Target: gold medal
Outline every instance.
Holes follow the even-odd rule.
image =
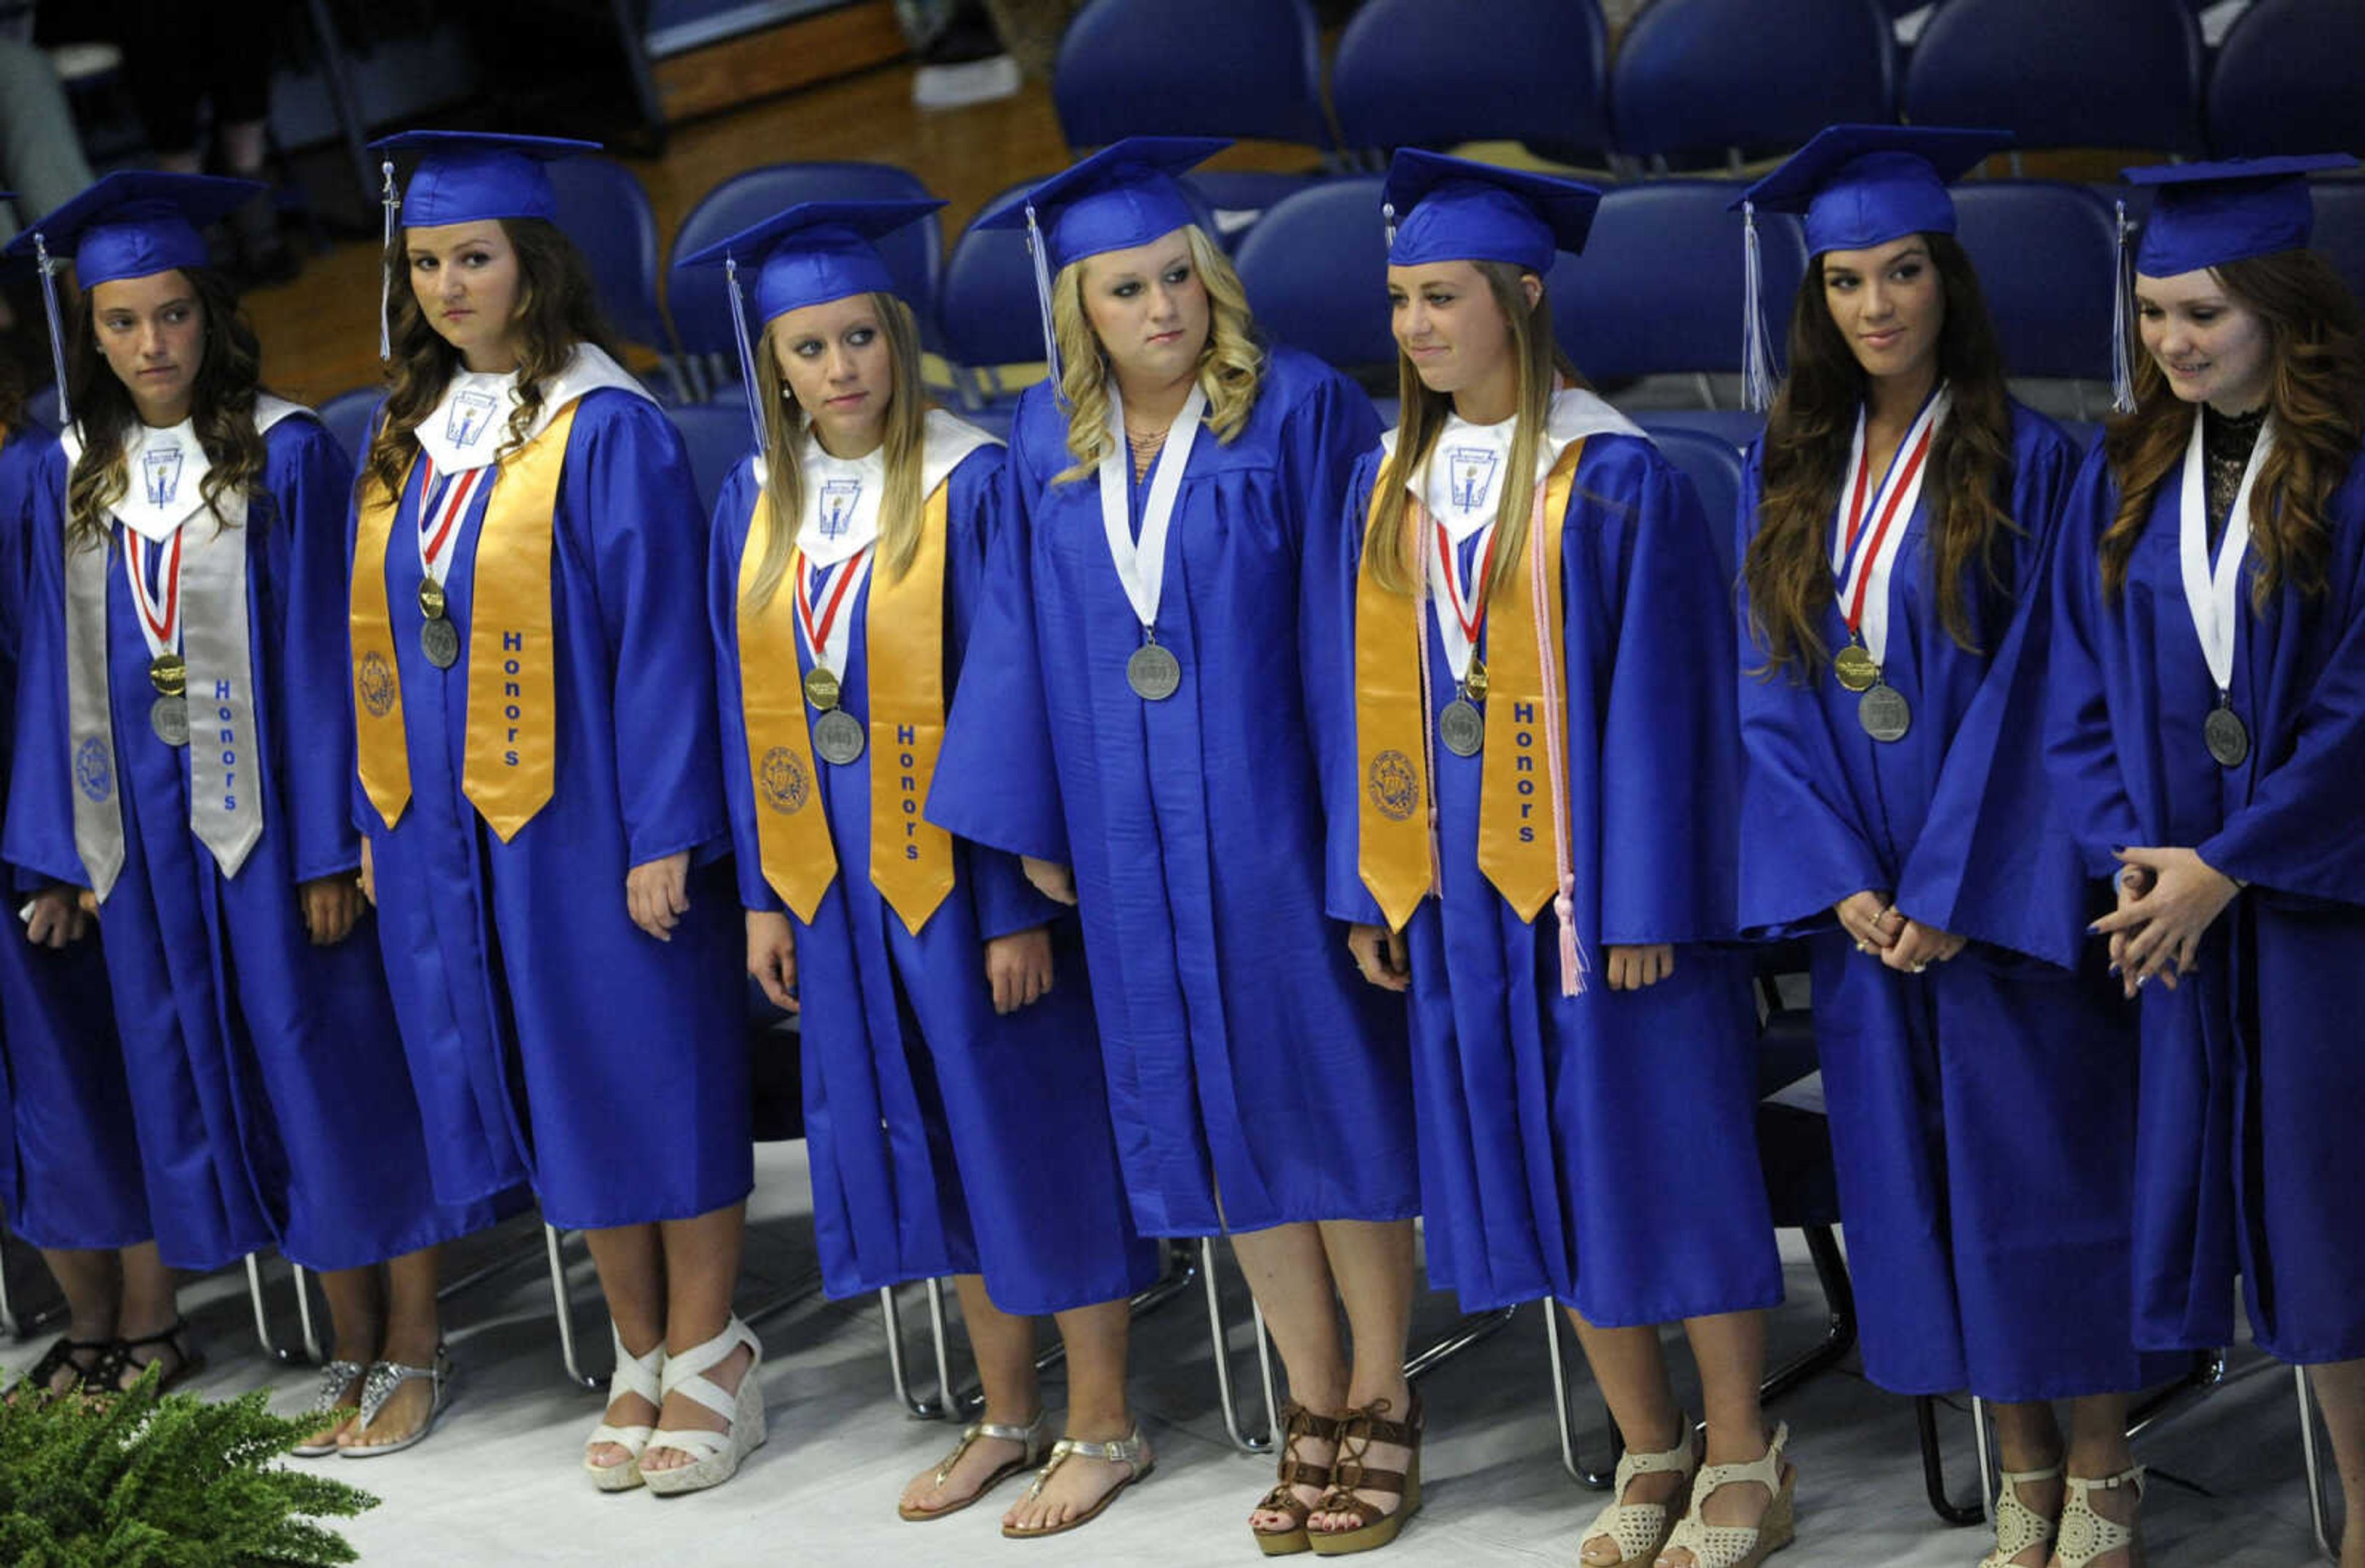
[[[1860,644],[1851,643],[1839,651],[1833,661],[1834,674],[1840,684],[1850,692],[1863,693],[1870,690],[1878,681],[1879,669],[1866,648]]]
[[[445,617],[447,610],[446,593],[442,584],[430,577],[424,577],[420,582],[418,592],[418,600],[423,615],[430,620],[439,620]]]
[[[174,698],[185,696],[186,679],[185,660],[180,653],[170,652],[154,656],[149,672],[154,688],[163,697]]]
[[[816,665],[802,676],[802,689],[806,700],[817,710],[827,711],[836,708],[840,700],[841,688],[839,678],[826,667]]]
[[[1466,674],[1462,683],[1463,695],[1473,702],[1482,702],[1485,698],[1488,689],[1488,674],[1485,664],[1474,651],[1469,661]]]

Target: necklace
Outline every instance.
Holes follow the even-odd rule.
[[[1145,475],[1165,442],[1169,431],[1163,428],[1149,432],[1139,432],[1127,426],[1126,437],[1131,458],[1135,478],[1138,480]]]

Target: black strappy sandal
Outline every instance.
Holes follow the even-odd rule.
[[[55,1397],[76,1393],[114,1393],[113,1385],[98,1382],[100,1372],[113,1345],[107,1341],[76,1341],[62,1335],[52,1343],[39,1361],[6,1394],[11,1402],[20,1397]],[[59,1373],[71,1368],[76,1379],[61,1389],[50,1386]],[[93,1358],[88,1363],[76,1359],[86,1352]]]
[[[116,1340],[108,1347],[87,1376],[108,1393],[123,1391],[126,1372],[136,1378],[170,1354],[174,1363],[160,1375],[157,1393],[167,1393],[204,1369],[206,1358],[190,1348],[186,1319],[177,1319],[169,1327],[152,1335]],[[163,1347],[159,1355],[142,1359],[132,1352],[148,1347]]]

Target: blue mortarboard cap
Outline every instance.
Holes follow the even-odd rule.
[[[1051,273],[1092,255],[1146,244],[1197,220],[1195,208],[1178,185],[1177,176],[1233,144],[1222,138],[1141,136],[1115,142],[1038,184],[1003,198],[975,219],[975,226],[988,229],[1027,225],[1045,237]]]
[[[1581,252],[1601,197],[1597,189],[1575,181],[1408,149],[1395,152],[1384,186],[1384,212],[1392,230],[1388,260],[1391,265],[1418,265],[1448,261],[1500,262],[1541,274],[1549,271],[1556,252]]]
[[[140,171],[122,171],[106,175],[36,222],[8,245],[10,254],[32,254],[37,249],[54,260],[71,249],[80,287],[208,264],[210,251],[200,230],[229,215],[265,187],[252,181]]]
[[[682,265],[721,265],[725,269],[741,375],[758,451],[767,441],[751,339],[739,276],[742,266],[757,267],[757,314],[765,324],[795,309],[873,292],[899,293],[875,241],[937,211],[945,203],[931,199],[857,202],[812,202],[794,205],[683,259]]]
[[[684,259],[684,265],[735,263],[739,268],[757,267],[756,304],[758,319],[767,323],[791,310],[870,292],[899,292],[874,242],[938,210],[945,203],[931,199],[859,202],[810,202],[794,205]]]
[[[2156,196],[2135,257],[2136,270],[2145,275],[2164,278],[2307,245],[2313,234],[2314,208],[2305,175],[2316,172],[2357,167],[2358,159],[2345,153],[2281,156],[2135,168],[2122,172],[2129,184],[2154,188]]]
[[[1804,215],[1807,247],[1810,257],[1830,251],[1866,249],[1920,232],[1954,233],[1957,223],[1947,186],[2012,140],[2006,130],[1837,124],[1821,131],[1795,155],[1749,188],[1733,207]]]
[[[415,151],[420,158],[401,196],[402,221],[407,227],[431,227],[507,218],[555,219],[556,200],[543,164],[600,150],[600,143],[571,139],[423,130],[400,133],[369,144],[379,155]]]

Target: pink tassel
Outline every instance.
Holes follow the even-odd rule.
[[[1553,904],[1557,920],[1563,996],[1572,998],[1583,995],[1586,991],[1586,978],[1589,970],[1576,931],[1574,906],[1574,875],[1564,875]]]
[[[1568,796],[1562,728],[1563,703],[1559,671],[1552,657],[1549,619],[1543,488],[1537,488],[1530,522],[1531,601],[1541,678],[1549,787],[1552,799],[1558,890],[1554,901],[1564,998],[1583,995],[1586,968],[1575,924]],[[1558,570],[1556,551],[1550,569]]]

